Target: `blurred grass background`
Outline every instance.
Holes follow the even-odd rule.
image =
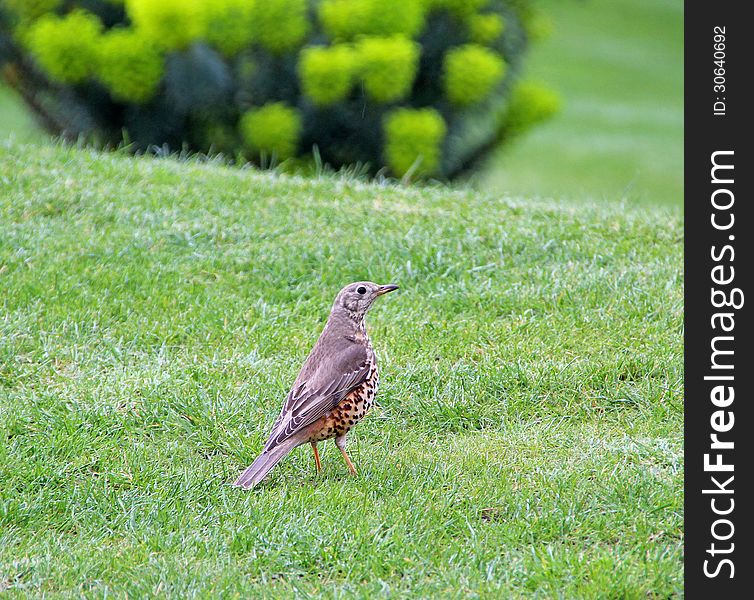
[[[19,98],[0,80],[0,139],[5,139],[12,136],[21,141],[44,141],[44,135],[36,126],[33,117],[27,110]]]
[[[542,5],[554,22],[553,35],[531,48],[526,78],[544,81],[559,90],[564,99],[563,110],[555,119],[535,129],[532,133],[494,154],[484,169],[471,177],[470,184],[483,190],[514,195],[619,200],[637,204],[682,205],[683,158],[683,4],[681,0],[617,0],[610,2],[567,0],[542,0]],[[0,139],[13,135],[23,141],[44,139],[20,101],[7,89],[0,87]]]
[[[681,0],[615,0],[610,2],[566,0],[543,0],[542,5],[555,23],[552,36],[532,47],[528,58],[526,77],[544,81],[559,90],[564,100],[562,112],[554,119],[536,128],[527,136],[494,154],[486,168],[474,178],[476,185],[486,190],[504,190],[514,195],[540,195],[558,197],[624,199],[629,202],[678,206],[682,204],[683,182],[683,4]]]

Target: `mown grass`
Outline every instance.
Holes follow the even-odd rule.
[[[306,179],[205,164],[6,143],[0,147],[0,586],[11,597],[33,593],[54,596],[117,596],[365,597],[665,597],[682,593],[682,220],[676,209],[630,209],[614,203],[561,204],[443,189],[367,184],[342,175]],[[370,312],[370,330],[383,367],[379,405],[349,437],[360,476],[352,479],[331,443],[323,449],[324,473],[316,477],[309,448],[295,450],[261,487],[249,493],[228,485],[254,457],[303,359],[322,326],[334,295],[344,283],[365,278],[402,285]]]

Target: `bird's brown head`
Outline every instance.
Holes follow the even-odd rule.
[[[339,308],[345,310],[350,317],[358,321],[362,320],[376,298],[382,295],[396,290],[399,286],[393,284],[381,285],[367,281],[362,281],[349,284],[341,290],[335,300],[334,306],[335,310]]]

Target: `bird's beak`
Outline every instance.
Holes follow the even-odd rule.
[[[375,293],[375,295],[379,296],[393,291],[399,289],[399,285],[390,284],[386,285],[380,285]]]

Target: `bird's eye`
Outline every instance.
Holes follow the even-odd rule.
[[[366,288],[363,286],[361,286],[357,288],[357,293],[361,294],[362,295],[366,293]]]

